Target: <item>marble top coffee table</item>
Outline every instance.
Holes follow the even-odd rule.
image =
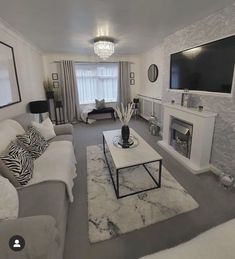
[[[162,157],[140,136],[132,129],[130,129],[130,134],[137,138],[139,143],[136,147],[132,148],[119,148],[113,144],[113,139],[117,136],[121,136],[121,130],[117,130],[105,131],[103,133],[103,150],[105,158],[107,164],[114,188],[117,199],[147,191],[154,189],[160,188],[161,186],[162,159]],[[124,195],[120,195],[119,190],[119,170],[131,167],[135,167],[137,166],[143,166],[154,182],[155,183],[154,187],[133,192]],[[157,161],[159,162],[158,181],[154,177],[146,166],[146,165]],[[108,148],[112,158],[115,169],[116,182],[115,184],[114,178],[111,171],[110,162],[107,156],[107,152],[106,148]]]

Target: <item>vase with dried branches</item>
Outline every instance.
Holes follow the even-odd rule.
[[[128,104],[127,107],[124,107],[123,103],[121,103],[121,107],[117,106],[115,109],[120,121],[122,124],[121,134],[122,140],[122,146],[123,148],[127,148],[130,146],[129,144],[130,130],[128,124],[130,120],[134,110],[133,109],[133,104]]]
[[[54,90],[53,83],[48,77],[47,79],[43,81],[43,85],[46,93],[47,99],[54,98]]]

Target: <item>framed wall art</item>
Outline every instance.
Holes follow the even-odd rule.
[[[58,73],[52,73],[52,80],[58,80]]]
[[[134,72],[130,72],[130,78],[135,78],[135,73]]]
[[[21,102],[21,97],[20,90],[17,73],[14,51],[13,47],[12,47],[7,44],[0,41],[0,108],[1,108]]]
[[[135,85],[135,79],[130,79],[130,85]]]

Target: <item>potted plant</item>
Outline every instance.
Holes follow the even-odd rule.
[[[47,99],[55,98],[54,97],[54,90],[53,83],[48,77],[47,79],[43,81],[43,85],[45,90]]]
[[[122,146],[123,148],[127,148],[129,147],[129,143],[130,131],[128,124],[130,120],[134,110],[133,109],[133,104],[128,103],[127,107],[124,108],[123,102],[122,104],[121,102],[121,107],[120,109],[118,105],[115,109],[120,121],[122,124],[121,134],[122,140]]]

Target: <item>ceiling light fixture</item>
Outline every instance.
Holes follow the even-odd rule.
[[[94,51],[96,55],[97,55],[104,60],[105,60],[111,56],[114,52],[115,48],[114,39],[113,39],[109,37],[99,37],[94,39]]]

